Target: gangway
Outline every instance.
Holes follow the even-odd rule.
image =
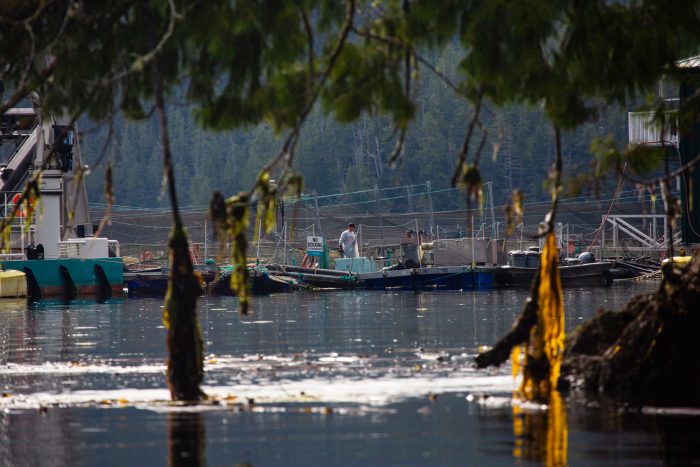
[[[39,138],[39,134],[41,130],[41,126],[36,126],[28,137],[23,142],[0,173],[0,192],[15,191],[22,180],[26,175],[34,156],[34,152],[36,144]]]
[[[665,221],[666,215],[611,215],[602,217],[603,228],[601,234],[601,243],[599,248],[603,254],[617,256],[623,253],[636,253],[665,252],[669,246],[669,231]],[[612,244],[607,243],[605,226],[612,227]],[[673,236],[673,246],[678,245],[682,242],[679,229]],[[660,223],[663,227],[663,235],[659,236],[658,227]],[[645,232],[643,226],[646,222],[649,232]]]

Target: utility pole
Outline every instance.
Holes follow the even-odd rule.
[[[492,188],[493,182],[487,182],[487,191],[489,199],[489,205],[491,221],[491,236],[496,235],[496,239],[497,238],[496,227],[494,207],[493,194],[493,190]]]
[[[380,231],[380,239],[383,239],[383,223],[381,210],[380,206],[379,193],[378,185],[376,183],[374,186],[375,201],[377,217],[378,219]]]
[[[426,186],[428,202],[429,216],[429,229],[431,237],[433,236],[434,226],[434,220],[433,205],[432,200],[431,185],[430,181],[426,181]]]
[[[409,184],[408,186],[406,186],[407,195],[408,207],[408,212],[410,213],[414,212],[413,200],[412,196],[411,187]]]
[[[316,189],[315,191],[314,189],[313,194],[315,210],[315,223],[318,228],[319,236],[323,236],[323,230],[322,232],[320,213],[318,202],[318,197]]]

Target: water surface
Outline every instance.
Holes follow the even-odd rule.
[[[205,298],[200,301],[200,316],[206,347],[205,391],[219,400],[219,404],[195,408],[170,406],[164,381],[165,341],[161,300],[115,300],[106,304],[45,302],[27,307],[22,301],[0,303],[0,383],[4,390],[0,428],[0,463],[6,465],[232,465],[245,462],[256,465],[525,465],[545,460],[536,431],[547,411],[515,416],[508,399],[514,386],[509,367],[477,372],[471,362],[480,347],[492,344],[510,329],[523,303],[525,290],[501,290],[489,292],[349,292],[281,294],[255,299],[253,316],[239,317],[233,298]],[[572,465],[625,465],[700,464],[700,418],[635,414],[605,404],[589,407],[571,401],[567,407],[568,433],[567,461]],[[620,308],[632,294],[650,291],[657,284],[635,283],[611,287],[565,291],[567,332],[602,309]],[[513,425],[522,419],[535,431],[522,435]]]

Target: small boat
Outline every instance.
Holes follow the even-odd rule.
[[[614,261],[614,266],[610,271],[614,280],[630,279],[645,276],[649,277],[661,273],[661,263],[657,260],[646,257],[640,258],[633,258],[616,258]]]
[[[0,272],[0,298],[12,298],[27,297],[26,276],[24,272],[15,270],[5,270]]]
[[[360,286],[366,289],[379,290],[395,289],[418,290],[484,290],[493,289],[495,266],[488,261],[491,250],[495,250],[495,243],[485,238],[470,238],[450,239],[427,243],[420,243],[420,237],[417,242],[412,236],[400,244],[401,255],[393,259],[396,264],[376,270],[377,262],[365,257],[336,259],[336,269],[355,272]]]
[[[167,289],[168,275],[158,268],[148,270],[129,272],[124,272],[124,285],[128,292],[128,298],[161,298],[166,295]]]
[[[274,264],[269,264],[266,267],[272,276],[295,279],[300,283],[314,288],[331,289],[353,289],[358,287],[358,274],[340,270],[335,270],[319,268],[312,268]]]
[[[125,272],[124,276],[129,298],[163,298],[167,292],[169,267],[140,271]],[[252,294],[257,295],[266,295],[271,293],[286,292],[299,289],[299,285],[294,279],[277,277],[270,274],[264,267],[249,267],[249,278]],[[209,262],[202,265],[195,265],[195,272],[199,274],[203,282],[202,294],[232,296],[234,295],[230,287],[231,266],[223,266],[219,268]]]
[[[436,267],[422,267],[406,269],[386,269],[381,271],[358,274],[358,279],[364,288],[376,290],[397,289],[419,290],[424,289],[453,290],[486,290],[494,287],[494,268],[478,266],[438,266]]]
[[[162,266],[164,267],[130,270],[124,271],[124,284],[128,291],[128,298],[164,297],[167,291],[168,277],[171,266]],[[213,261],[209,260],[203,264],[197,264],[193,266],[196,274],[199,275],[204,284],[204,289],[208,289],[215,280],[218,268]]]
[[[284,278],[271,275],[267,268],[260,266],[249,266],[249,281],[253,295],[267,295],[273,293],[290,292],[299,289],[303,287],[293,278]],[[224,266],[220,268],[220,273],[216,280],[210,284],[207,292],[212,295],[223,295],[232,296],[234,294],[230,287],[230,282],[232,270],[232,266]]]
[[[582,286],[599,285],[608,286],[612,284],[613,277],[610,271],[615,263],[607,261],[595,261],[590,253],[582,253],[578,259],[567,260],[560,264],[558,268],[563,286]],[[531,249],[525,252],[515,251],[509,253],[509,264],[496,268],[495,281],[497,287],[514,286],[529,286],[539,268],[539,250]]]

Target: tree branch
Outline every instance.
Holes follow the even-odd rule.
[[[538,297],[539,279],[539,268],[530,287],[529,295],[521,310],[518,320],[513,327],[511,331],[502,338],[489,350],[478,355],[475,359],[477,368],[485,368],[491,366],[498,366],[505,362],[510,356],[512,348],[528,341],[531,328],[537,324]]]
[[[556,217],[558,206],[559,194],[561,190],[561,178],[563,162],[561,143],[561,135],[560,128],[556,125],[554,126],[555,140],[555,161],[550,172],[550,178],[552,198],[552,202],[550,210],[546,215],[544,228],[539,232],[539,236],[544,236],[548,233],[554,230],[554,222]]]
[[[307,36],[308,46],[308,66],[309,70],[308,85],[310,91],[315,81],[314,62],[314,38],[312,28],[308,17],[305,11],[301,8],[301,14],[304,25],[305,31]]]
[[[99,81],[99,85],[106,86],[114,82],[121,80],[132,73],[137,73],[143,71],[146,66],[151,63],[162,50],[173,35],[177,21],[183,19],[187,14],[191,10],[202,0],[190,4],[181,14],[177,12],[174,0],[168,0],[170,12],[170,17],[166,31],[156,44],[149,51],[142,55],[137,56],[131,63],[122,67]]]
[[[22,82],[15,92],[3,103],[0,106],[0,115],[5,113],[8,110],[13,107],[21,100],[27,96],[34,89],[48,80],[56,69],[57,61],[55,58],[51,63],[38,74],[37,78],[34,82],[30,82],[28,78]]]
[[[333,50],[329,56],[327,64],[323,72],[320,76],[313,92],[309,97],[305,106],[300,114],[294,127],[285,140],[281,149],[275,157],[264,166],[261,172],[269,171],[278,165],[282,160],[286,160],[286,165],[289,166],[292,162],[293,149],[298,140],[298,136],[303,125],[316,102],[324,85],[333,69],[338,58],[345,44],[349,34],[353,27],[355,4],[355,0],[349,0],[347,8],[347,16],[339,35],[338,40]],[[251,190],[250,194],[252,197],[255,187]]]
[[[469,124],[467,133],[462,147],[458,156],[458,163],[455,168],[452,178],[452,186],[456,187],[459,180],[459,177],[463,170],[463,165],[466,161],[466,160],[474,129],[478,121],[483,99],[484,92],[481,88],[476,100],[473,116]]]
[[[648,180],[640,179],[626,173],[625,171],[618,168],[617,172],[625,178],[634,183],[649,187],[653,187],[663,182],[668,182],[674,178],[681,175],[685,172],[690,170],[700,163],[700,154],[690,161],[677,169],[654,179]]]
[[[473,165],[478,166],[480,159],[481,154],[485,145],[488,135],[488,130],[479,119],[477,123],[482,133],[482,137],[479,145],[475,154]]]
[[[443,73],[438,70],[424,57],[418,53],[409,45],[396,38],[384,36],[369,32],[353,28],[352,32],[361,37],[368,39],[376,40],[394,46],[410,50],[416,61],[422,64],[440,79],[461,98],[464,99],[464,97],[457,86]]]
[[[46,8],[53,3],[55,3],[55,0],[41,0],[41,1],[32,15],[22,20],[11,19],[0,15],[0,23],[10,24],[16,26],[25,25],[29,25],[38,19]]]
[[[401,127],[399,134],[395,147],[389,159],[389,164],[392,165],[400,158],[403,151],[406,133],[406,129]]]

